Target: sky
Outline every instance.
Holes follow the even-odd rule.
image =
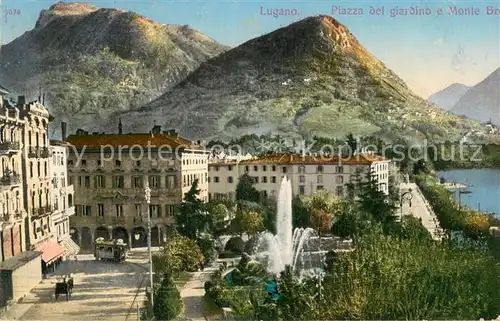
[[[148,0],[141,1],[125,0],[85,1],[98,7],[117,8],[136,12],[160,23],[187,25],[226,45],[236,46],[246,41],[312,15],[324,14],[332,16],[344,24],[369,51],[402,78],[414,92],[424,98],[454,83],[461,83],[472,86],[481,81],[500,66],[500,1],[449,1],[408,1],[384,0],[372,1],[340,0],[336,1],[314,0],[289,1],[215,0]],[[41,10],[46,9],[56,1],[44,0],[0,0],[3,5],[2,23],[0,27],[3,44],[7,43],[33,28]],[[430,10],[428,15],[401,15],[391,16],[391,12],[409,10],[416,7]],[[274,17],[266,12],[286,8],[290,14]],[[487,14],[488,5],[497,9],[497,14]],[[450,14],[449,7],[457,7],[457,14]],[[469,14],[458,15],[463,9],[469,9]],[[379,14],[375,14],[374,8],[378,8]]]

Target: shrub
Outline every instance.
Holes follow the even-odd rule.
[[[239,254],[243,253],[245,245],[245,243],[241,237],[234,237],[227,241],[225,248],[225,251],[228,251]]]
[[[169,277],[164,279],[157,293],[155,298],[153,312],[154,310],[154,315],[157,320],[171,320],[176,318],[182,311],[183,305],[180,294],[177,288],[172,279]]]
[[[195,241],[183,236],[177,236],[170,239],[166,245],[163,251],[163,255],[166,255],[170,261],[169,265],[170,264],[172,271],[176,272],[185,271],[196,271],[198,268],[201,261],[203,263],[204,257],[198,245]]]

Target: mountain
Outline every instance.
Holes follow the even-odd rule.
[[[121,10],[101,8],[81,3],[56,3],[47,10],[42,10],[34,28],[1,48],[0,65],[0,83],[11,91],[35,99],[39,94],[39,84],[46,95],[46,105],[57,120],[64,120],[68,122],[69,130],[73,131],[80,127],[91,130],[105,128],[109,117],[117,111],[124,111],[136,108],[152,100],[183,79],[202,62],[221,53],[229,48],[220,44],[188,26],[162,25],[134,13]]]
[[[437,105],[444,110],[448,110],[452,108],[469,89],[469,87],[463,84],[455,83],[438,92],[429,96],[428,100],[429,102]]]
[[[170,89],[165,94],[138,110],[120,114],[124,128],[129,131],[144,131],[150,129],[154,121],[163,126],[178,129],[181,135],[194,139],[226,139],[245,134],[278,134],[288,137],[313,136],[344,137],[349,132],[359,135],[373,134],[383,138],[394,139],[401,137],[443,139],[456,139],[460,132],[477,125],[469,121],[446,113],[415,95],[399,77],[371,54],[360,44],[347,28],[331,17],[322,15],[307,18],[247,42],[203,63],[184,80]]]
[[[495,125],[500,125],[500,68],[499,68],[482,81],[467,91],[467,93],[454,105],[450,111],[458,115],[464,115],[467,117],[485,122],[491,120]]]

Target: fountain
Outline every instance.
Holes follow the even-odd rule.
[[[291,181],[285,176],[282,181],[278,196],[276,228],[277,234],[266,232],[261,235],[258,242],[255,256],[257,260],[266,266],[268,271],[274,274],[278,274],[284,270],[287,265],[296,273],[307,271],[312,272],[318,268],[327,251],[322,251],[319,247],[315,249],[308,247],[310,239],[318,239],[316,231],[311,228],[297,228],[293,231],[292,218],[292,190]]]

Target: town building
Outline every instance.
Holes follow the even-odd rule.
[[[152,245],[162,245],[174,224],[174,215],[178,205],[183,201],[184,194],[188,192],[194,181],[198,180],[199,197],[204,201],[208,201],[208,152],[196,144],[179,136],[175,130],[162,131],[161,127],[155,125],[150,133],[142,134],[123,134],[121,120],[116,134],[91,133],[81,130],[65,139],[71,146],[68,157],[68,168],[70,181],[75,187],[74,201],[76,214],[70,218],[70,234],[83,251],[90,251],[96,239],[100,237],[107,239],[121,239],[132,247],[147,246],[147,214],[150,213],[152,224]],[[151,190],[150,204],[146,204],[145,191],[146,184]]]
[[[234,198],[237,184],[239,179],[243,174],[247,174],[254,179],[256,189],[269,196],[277,196],[282,179],[285,175],[291,180],[293,195],[308,196],[319,190],[326,190],[335,196],[342,197],[346,195],[347,184],[358,175],[362,179],[366,179],[370,172],[378,183],[380,190],[388,195],[389,171],[390,160],[374,155],[360,154],[349,157],[307,155],[295,154],[279,154],[238,161],[234,160],[219,159],[209,163],[209,199]]]
[[[51,156],[51,163],[49,167],[51,180],[51,195],[52,213],[51,217],[52,223],[52,229],[58,242],[65,250],[64,255],[66,258],[74,256],[79,252],[80,248],[70,237],[70,226],[69,217],[75,214],[75,210],[73,202],[74,189],[73,186],[68,184],[67,168],[67,153],[68,145],[60,141],[51,141],[49,149]],[[62,127],[66,127],[65,122]]]

